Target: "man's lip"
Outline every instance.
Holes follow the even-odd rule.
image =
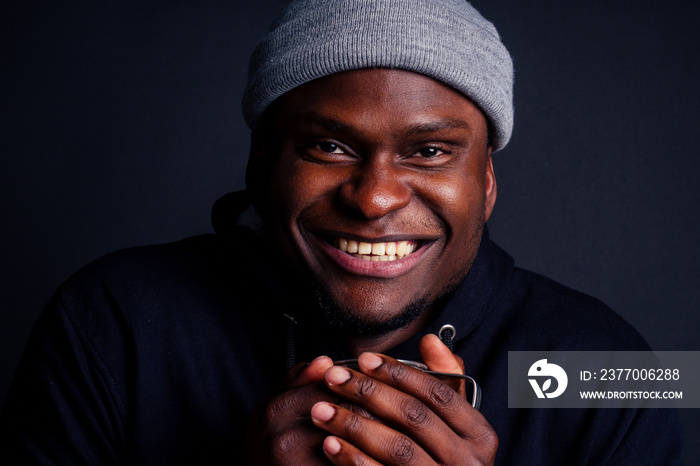
[[[348,235],[312,235],[313,241],[342,269],[351,274],[375,278],[392,278],[400,276],[409,272],[421,262],[429,248],[434,244],[435,240],[409,238],[397,236],[386,236],[379,238],[371,238]],[[354,238],[355,241],[369,243],[393,242],[398,241],[410,241],[418,243],[418,248],[410,254],[392,261],[370,261],[354,256],[343,251],[329,241],[335,242],[338,237],[347,238]]]

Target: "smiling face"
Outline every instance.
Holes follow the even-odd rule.
[[[496,199],[496,188],[487,138],[487,122],[481,111],[462,94],[430,78],[407,71],[376,69],[343,72],[318,79],[290,91],[276,102],[268,128],[255,138],[248,181],[256,207],[262,213],[272,243],[286,260],[315,282],[352,320],[380,328],[391,319],[403,322],[399,317],[419,303],[431,303],[463,278],[476,256],[483,227]]]

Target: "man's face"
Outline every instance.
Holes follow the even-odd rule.
[[[262,192],[256,202],[266,221],[274,246],[288,262],[310,278],[346,313],[356,320],[371,325],[386,322],[416,303],[433,301],[464,277],[475,258],[484,224],[495,202],[496,190],[487,137],[487,123],[481,111],[462,94],[430,78],[406,71],[377,69],[339,73],[310,82],[287,93],[277,103],[267,140],[255,140],[254,166],[264,166],[266,182],[255,185],[252,192]]]

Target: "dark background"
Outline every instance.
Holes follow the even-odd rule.
[[[0,201],[2,286],[0,292],[0,401],[4,396],[32,324],[53,290],[77,268],[110,251],[128,246],[169,241],[210,230],[209,207],[218,196],[242,186],[249,139],[239,109],[249,53],[285,1],[216,2],[203,1],[112,3],[90,6],[68,2],[22,2],[0,10]],[[700,153],[696,141],[700,119],[699,7],[688,1],[651,2],[595,0],[587,2],[480,0],[472,2],[497,26],[516,63],[515,130],[510,146],[495,156],[499,195],[490,226],[493,238],[515,257],[516,262],[604,300],[633,324],[658,350],[700,350],[699,216],[700,192]],[[683,410],[689,464],[700,462],[700,410]]]

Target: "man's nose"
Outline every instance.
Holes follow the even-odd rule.
[[[357,168],[350,179],[341,186],[339,196],[342,203],[356,213],[369,220],[377,219],[407,206],[411,200],[412,192],[406,181],[406,175],[402,176],[400,167],[395,166],[392,161],[375,161],[373,162],[366,162]]]

